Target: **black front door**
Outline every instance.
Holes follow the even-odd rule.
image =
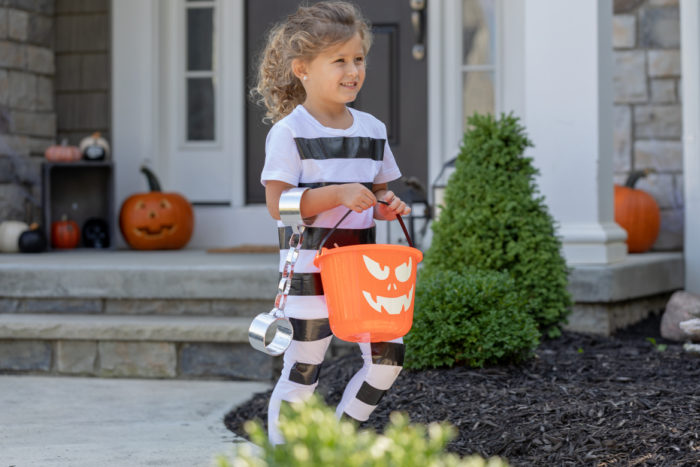
[[[390,145],[403,175],[407,177],[415,177],[427,187],[427,75],[426,58],[419,60],[414,58],[413,51],[417,36],[411,18],[413,11],[408,0],[361,0],[356,2],[373,26],[374,42],[367,59],[367,73],[365,83],[353,107],[370,113],[386,124]],[[247,90],[251,89],[256,76],[257,59],[265,42],[266,34],[273,24],[295,11],[298,3],[287,0],[246,0],[246,50]],[[248,99],[246,113],[246,203],[265,203],[264,190],[259,180],[264,161],[264,145],[269,126],[262,123],[264,110]],[[401,183],[394,182],[389,187],[400,193],[403,189]],[[426,20],[422,17],[422,28]]]

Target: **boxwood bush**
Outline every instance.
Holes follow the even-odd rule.
[[[450,177],[445,194],[445,205],[438,220],[432,224],[433,236],[431,248],[426,252],[423,273],[427,278],[436,271],[452,271],[464,273],[471,269],[507,272],[514,280],[514,287],[523,295],[523,308],[535,321],[541,332],[550,337],[558,336],[569,311],[571,300],[567,288],[567,267],[560,253],[561,244],[555,233],[554,222],[536,186],[535,177],[538,172],[531,159],[523,155],[526,148],[532,146],[517,118],[512,115],[502,115],[499,120],[490,115],[475,114],[467,120],[470,128],[465,135],[454,173]]]
[[[398,413],[393,413],[384,434],[378,434],[369,430],[358,430],[353,422],[337,420],[334,411],[323,404],[319,398],[315,396],[305,403],[283,404],[280,416],[280,429],[286,440],[285,444],[274,446],[269,443],[265,431],[258,422],[247,422],[245,428],[252,442],[258,445],[258,450],[247,444],[239,447],[233,459],[222,455],[217,458],[218,467],[263,467],[267,466],[286,467],[326,466],[343,467],[507,467],[507,463],[496,457],[486,460],[477,455],[461,459],[454,454],[446,453],[444,449],[447,443],[454,438],[455,429],[447,423],[433,423],[427,427],[417,424],[409,424],[408,416]]]
[[[539,343],[539,333],[534,319],[525,311],[524,302],[512,278],[506,273],[474,269],[464,272],[438,271],[428,276],[422,276],[417,288],[414,311],[414,323],[411,332],[405,337],[406,349],[405,367],[416,369],[446,366],[452,366],[456,364],[479,367],[488,364],[520,360],[530,355]]]

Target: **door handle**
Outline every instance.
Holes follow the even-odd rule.
[[[420,61],[424,59],[426,50],[425,47],[425,13],[427,0],[410,0],[410,7],[412,11],[411,16],[411,23],[414,31],[415,43],[412,48],[412,55],[415,60]]]

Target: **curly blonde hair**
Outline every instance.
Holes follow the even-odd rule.
[[[267,111],[263,121],[274,123],[290,113],[294,108],[305,100],[306,93],[300,81],[292,71],[292,61],[296,59],[311,60],[327,48],[350,40],[358,32],[362,40],[364,53],[368,53],[372,40],[372,36],[369,24],[353,4],[341,1],[323,1],[310,6],[300,6],[296,12],[270,30],[258,69],[257,84],[250,92],[255,101],[265,107]]]

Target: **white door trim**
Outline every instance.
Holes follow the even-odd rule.
[[[158,88],[156,84],[158,61],[156,45],[158,41],[158,15],[157,2],[153,0],[113,0],[111,7],[112,37],[112,152],[115,164],[115,205],[117,213],[124,199],[134,192],[144,191],[144,185],[138,168],[153,154],[158,153],[157,118],[153,111],[157,108]],[[116,245],[123,246],[124,240],[119,236]]]
[[[434,203],[432,190],[433,184],[445,163],[457,155],[462,137],[461,124],[462,111],[461,106],[462,99],[454,96],[462,96],[461,75],[461,37],[462,33],[461,6],[456,2],[428,2],[427,54],[428,66],[427,89],[428,95],[428,199]]]
[[[458,154],[464,134],[463,127],[464,118],[462,104],[462,33],[463,27],[461,2],[435,2],[428,2],[428,170],[430,190],[443,165]],[[518,117],[524,115],[524,87],[522,82],[523,64],[522,54],[524,50],[522,45],[524,34],[523,11],[523,0],[510,0],[506,9],[501,0],[495,0],[497,35],[495,41],[497,60],[495,64],[495,113],[514,111]]]

